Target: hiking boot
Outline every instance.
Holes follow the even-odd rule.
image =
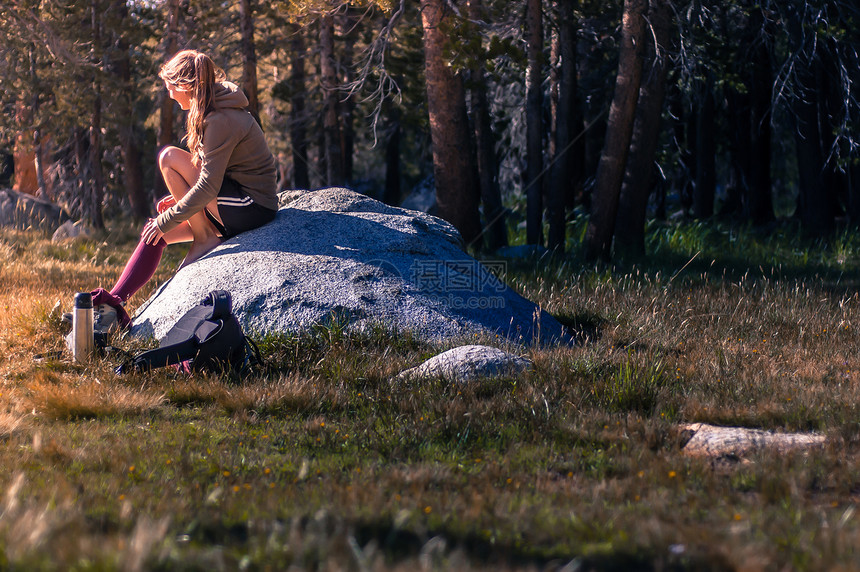
[[[119,329],[119,324],[117,310],[112,306],[108,304],[99,304],[94,310],[94,333],[100,333],[107,334]]]

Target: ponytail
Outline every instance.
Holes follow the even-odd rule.
[[[224,80],[224,72],[205,54],[192,50],[185,50],[178,53],[162,67],[159,76],[167,82],[191,93],[191,102],[189,112],[186,119],[186,140],[192,156],[192,163],[198,167],[203,156],[203,148],[202,144],[205,116],[214,109],[214,94],[216,81]]]

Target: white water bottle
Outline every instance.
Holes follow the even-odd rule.
[[[73,354],[75,361],[84,363],[89,360],[92,355],[94,348],[93,313],[92,295],[88,292],[76,293],[74,300],[73,323]]]

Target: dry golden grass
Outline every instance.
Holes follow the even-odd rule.
[[[0,485],[0,562],[15,568],[184,569],[212,568],[374,570],[535,570],[586,569],[765,570],[857,569],[856,547],[860,526],[855,508],[860,494],[860,299],[854,291],[858,268],[820,266],[822,274],[735,270],[732,262],[698,257],[652,267],[591,268],[567,260],[540,267],[511,265],[508,282],[580,332],[577,346],[528,349],[535,370],[516,379],[493,379],[462,385],[397,382],[394,375],[443,349],[386,334],[348,335],[334,327],[259,341],[271,368],[241,381],[215,375],[188,376],[169,370],[118,377],[111,357],[83,366],[65,356],[56,303],[68,310],[74,291],[110,285],[133,245],[126,232],[58,247],[39,235],[4,231],[0,233]],[[757,452],[744,461],[693,459],[682,454],[683,424],[697,422],[785,431],[811,431],[828,436],[824,447],[813,451]],[[183,253],[169,251],[154,283],[168,277]]]
[[[165,402],[165,395],[161,393],[131,389],[115,383],[102,383],[97,380],[84,382],[70,387],[58,379],[59,383],[47,383],[43,381],[36,381],[27,385],[28,397],[34,411],[48,419],[66,420],[124,415],[138,415],[153,411]]]

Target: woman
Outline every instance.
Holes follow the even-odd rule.
[[[108,305],[97,309],[97,331],[107,331],[117,322],[124,328],[131,322],[122,305],[153,276],[167,243],[192,242],[181,268],[197,260],[226,239],[269,222],[275,218],[277,208],[275,160],[267,145],[259,124],[247,110],[248,100],[236,85],[224,80],[224,73],[204,54],[190,49],[178,53],[162,66],[159,76],[164,82],[170,96],[186,111],[186,139],[188,151],[172,146],[165,147],[159,154],[158,165],[170,194],[159,202],[159,214],[144,225],[139,243],[116,284],[109,292],[102,289],[94,290],[94,305]]]

